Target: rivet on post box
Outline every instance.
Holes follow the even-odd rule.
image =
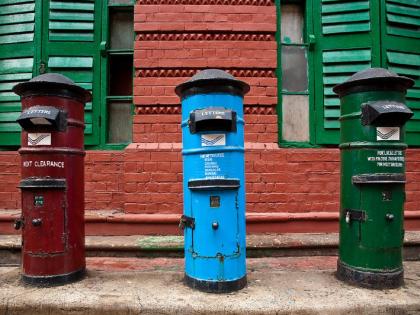
[[[176,92],[182,101],[183,170],[184,212],[179,225],[184,229],[185,247],[185,281],[188,286],[206,292],[218,293],[234,291],[243,288],[246,284],[245,239],[245,199],[243,98],[250,86],[221,70],[212,69],[199,72],[188,81],[178,86]]]
[[[379,68],[372,68],[356,73],[343,83],[334,87],[333,91],[339,95],[341,103],[341,141],[340,145],[341,161],[341,192],[339,258],[337,265],[337,277],[341,280],[358,286],[376,289],[396,288],[403,284],[402,248],[404,235],[403,218],[403,206],[405,199],[405,152],[406,146],[404,125],[413,113],[405,104],[405,92],[415,83],[409,78],[400,76],[388,70]]]
[[[20,186],[22,198],[22,215],[15,223],[15,229],[22,229],[22,280],[26,283],[38,286],[60,285],[81,279],[85,273],[84,218],[84,104],[91,99],[90,93],[77,85],[69,79],[59,74],[50,73],[36,77],[29,81],[16,85],[12,91],[21,96],[22,112],[17,121],[22,127],[22,142],[19,151],[22,161]]]

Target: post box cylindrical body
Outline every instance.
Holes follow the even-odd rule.
[[[22,216],[16,223],[16,228],[22,228],[22,278],[24,282],[36,285],[53,285],[62,284],[80,279],[85,273],[84,216],[84,104],[90,99],[90,94],[62,75],[54,74],[45,74],[15,86],[14,91],[21,96],[22,113],[18,120],[22,127],[21,146],[19,150],[21,157],[21,179],[20,184],[22,204]]]
[[[184,206],[184,214],[179,225],[184,228],[185,242],[185,282],[191,287],[203,291],[219,293],[238,290],[246,285],[245,237],[245,193],[243,95],[249,91],[249,86],[223,71],[215,69],[200,71],[188,81],[177,87],[176,91],[182,98],[183,176]]]
[[[405,198],[405,150],[407,146],[404,140],[405,135],[404,124],[413,114],[405,104],[406,89],[412,84],[411,80],[382,68],[373,68],[356,73],[345,82],[335,87],[334,91],[341,97],[341,139],[340,143],[341,161],[341,192],[339,258],[336,277],[346,282],[369,288],[394,288],[403,284],[402,248],[404,235],[403,222],[403,206]]]

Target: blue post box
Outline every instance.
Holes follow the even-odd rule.
[[[241,289],[246,285],[245,204],[244,147],[243,97],[250,89],[246,83],[238,80],[222,70],[210,69],[199,72],[188,81],[177,86],[175,91],[182,101],[183,172],[184,212],[179,225],[184,229],[185,247],[185,281],[188,286],[202,291],[218,293],[229,292]]]

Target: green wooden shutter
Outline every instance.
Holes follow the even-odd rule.
[[[34,60],[35,50],[34,46],[35,34],[35,0],[0,0],[0,145],[20,145],[20,127],[15,121],[19,115],[21,110],[20,98],[12,92],[13,85],[31,79],[34,72]]]
[[[314,0],[314,29],[316,42],[314,48],[314,74],[316,135],[315,140],[317,144],[339,144],[339,127],[340,103],[338,98],[332,91],[333,86],[342,82],[356,72],[372,66],[378,66],[380,62],[378,45],[375,41],[375,36],[380,33],[378,27],[379,21],[376,12],[378,5],[377,1],[362,0],[358,1],[346,0]]]
[[[382,5],[382,29],[386,30],[382,35],[382,64],[398,74],[407,76],[415,80],[415,84],[413,88],[409,89],[407,93],[407,104],[415,114],[406,125],[407,137],[406,141],[410,145],[420,146],[420,0],[383,0]]]
[[[92,145],[99,143],[99,124],[100,102],[100,50],[101,4],[101,0],[90,0],[78,1],[60,0],[62,1],[51,0],[47,9],[48,23],[44,29],[43,52],[43,59],[46,60],[48,72],[58,72],[70,78],[77,84],[91,91],[93,95],[93,101],[87,104],[85,110],[85,144]]]

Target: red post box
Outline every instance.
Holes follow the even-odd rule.
[[[22,278],[24,282],[35,285],[57,285],[75,281],[82,278],[85,273],[84,214],[84,104],[91,99],[91,94],[63,75],[50,73],[38,76],[29,81],[16,85],[12,91],[21,96],[22,113],[17,120],[22,128],[21,147],[19,151],[21,158],[21,180],[20,185],[22,200],[22,216],[15,224],[16,229],[22,228]]]

